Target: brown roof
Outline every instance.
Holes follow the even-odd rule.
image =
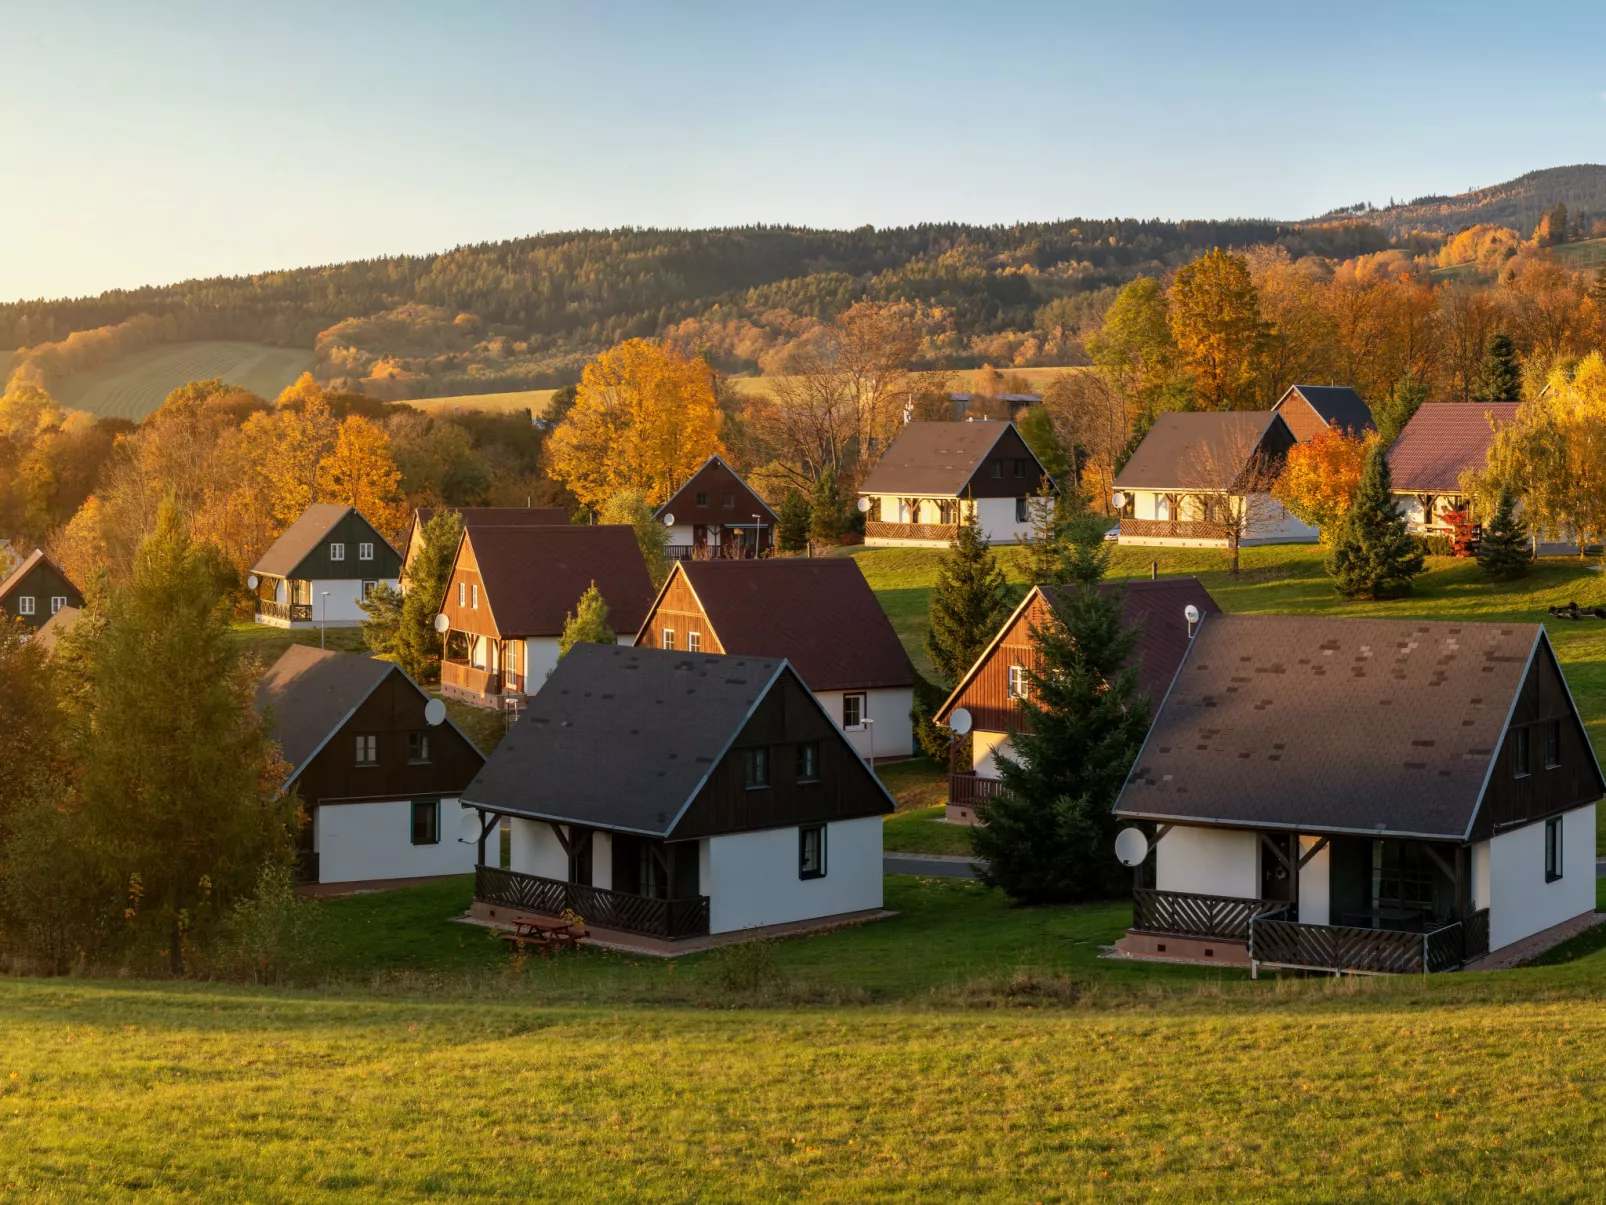
[[[558,524],[569,524],[570,514],[561,507],[465,507],[456,509],[461,516],[464,527],[482,526],[524,526]],[[420,507],[415,510],[415,526],[421,527],[433,517],[437,508]]]
[[[316,503],[309,506],[281,535],[253,566],[253,572],[276,577],[289,577],[347,514],[354,512],[355,508],[344,504]],[[376,541],[388,548],[388,543],[358,512],[358,517],[373,533]]]
[[[901,642],[853,557],[835,558],[789,558],[681,562],[675,568],[687,578],[726,654],[787,659],[813,691],[912,686],[914,673]]]
[[[1119,473],[1114,484],[1119,489],[1141,489],[1182,490],[1202,488],[1198,449],[1215,448],[1220,456],[1245,448],[1252,450],[1268,443],[1281,451],[1295,441],[1281,417],[1272,411],[1230,411],[1226,412],[1172,412],[1161,414]],[[1247,468],[1249,454],[1243,458]]]
[[[1393,490],[1402,492],[1460,493],[1460,475],[1467,470],[1483,470],[1494,437],[1489,418],[1503,424],[1512,420],[1520,403],[1514,402],[1485,403],[1427,403],[1420,406],[1389,451],[1388,458]]]
[[[992,421],[967,422],[907,422],[861,485],[860,493],[883,495],[958,496],[1006,431],[1013,427],[1013,423]]]
[[[737,495],[737,504],[729,514],[733,523],[746,525],[756,511],[772,526],[778,523],[778,518],[770,507],[718,454],[710,456],[688,480],[661,506],[654,513],[654,518],[673,515],[679,524],[690,524],[707,519],[724,523],[725,510],[713,496],[707,508],[696,508],[695,494],[702,490],[714,495],[730,492]]]
[[[32,642],[42,647],[47,654],[53,653],[60,636],[74,625],[82,613],[80,608],[68,605],[57,610],[31,637]]]
[[[463,541],[471,545],[496,627],[503,637],[560,636],[566,617],[574,611],[581,595],[594,581],[609,609],[609,624],[617,634],[634,633],[644,620],[655,593],[632,528],[624,525],[577,526],[567,524],[525,527],[470,527],[464,531]]]
[[[1469,833],[1512,707],[1544,634],[1540,625],[1424,622],[1419,620],[1235,615],[1211,618],[1202,625],[1158,714],[1114,810],[1120,815],[1233,825],[1459,839]]]

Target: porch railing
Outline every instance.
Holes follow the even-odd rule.
[[[688,544],[668,544],[665,549],[666,558],[673,561],[693,561],[735,559],[767,559],[773,555],[773,548],[767,544],[759,547],[747,544],[723,546],[712,543],[702,545]]]
[[[938,541],[949,542],[957,536],[957,524],[934,524],[900,523],[871,520],[865,523],[866,538],[879,538]]]
[[[1416,931],[1297,923],[1290,908],[1254,917],[1249,927],[1249,953],[1253,962],[1267,966],[1371,974],[1428,973],[1457,969],[1472,956],[1467,951],[1475,946],[1480,924],[1482,948],[1487,949],[1487,910],[1472,915],[1466,923],[1455,921]]]
[[[708,935],[710,922],[709,899],[703,895],[669,900],[646,897],[481,865],[476,868],[475,899],[485,902],[557,917],[568,909],[578,914],[587,925],[663,938],[677,938]]]
[[[1134,892],[1132,929],[1139,931],[1186,937],[1245,940],[1249,937],[1251,921],[1261,914],[1287,908],[1284,902],[1137,888]]]
[[[1119,523],[1119,533],[1121,537],[1227,540],[1231,535],[1228,525],[1216,522],[1195,520],[1154,520],[1122,517]]]
[[[973,772],[955,772],[949,776],[949,801],[957,805],[972,805],[994,799],[1002,793],[1003,785],[999,779],[981,776]]]
[[[463,660],[451,659],[441,662],[441,682],[443,688],[450,687],[488,697],[500,694],[502,690],[501,675],[494,670],[478,668]]]
[[[274,600],[258,599],[256,605],[256,611],[259,618],[270,618],[285,622],[296,622],[311,621],[313,617],[313,608],[311,604],[293,603],[282,603]]]

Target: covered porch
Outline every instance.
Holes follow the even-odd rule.
[[[974,504],[956,497],[866,495],[869,509],[865,513],[865,540],[887,543],[947,544],[955,538],[959,524],[964,521]]]
[[[525,696],[525,653],[523,640],[501,639],[450,628],[445,634],[441,667],[441,695],[478,706],[499,709],[511,703],[522,704]]]
[[[665,554],[669,559],[682,561],[763,558],[774,554],[773,528],[756,517],[750,522],[728,522],[721,524],[691,524],[691,542],[672,542],[665,546]],[[679,529],[683,541],[685,527]]]
[[[311,581],[264,575],[257,576],[255,618],[256,623],[269,626],[290,627],[300,624],[309,626],[314,620],[312,585]]]

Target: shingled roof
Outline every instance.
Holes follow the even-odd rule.
[[[577,526],[568,524],[519,527],[467,527],[462,538],[472,549],[496,629],[503,638],[558,636],[580,597],[594,581],[609,609],[609,625],[618,633],[636,632],[645,618],[655,592],[632,527],[624,525]]]
[[[355,507],[330,503],[316,503],[311,505],[290,525],[253,566],[254,573],[275,577],[289,577],[344,518],[355,511]],[[389,547],[388,543],[359,513],[358,517],[373,532],[375,541]],[[353,569],[352,576],[358,576],[361,570]]]
[[[959,496],[1005,433],[1013,429],[1013,423],[990,421],[967,422],[907,422],[860,487],[861,495]]]
[[[1393,491],[1408,493],[1460,494],[1460,477],[1466,470],[1483,470],[1495,434],[1490,419],[1500,425],[1511,421],[1519,405],[1516,401],[1485,403],[1426,403],[1419,407],[1387,454]]]
[[[697,561],[678,563],[674,572],[683,574],[706,614],[724,653],[787,659],[813,691],[912,686],[913,669],[894,629],[853,557]]]
[[[274,735],[291,770],[286,781],[290,782],[391,672],[403,673],[394,662],[297,644],[289,647],[259,681],[255,699],[258,712],[273,711]]]
[[[1376,429],[1370,408],[1355,389],[1347,386],[1318,386],[1297,384],[1291,386],[1272,408],[1280,412],[1289,399],[1296,396],[1302,398],[1327,425],[1358,435]]]
[[[8,597],[11,593],[40,562],[48,560],[41,549],[36,549],[20,561],[10,574],[0,581],[0,602]]]
[[[708,457],[674,494],[654,511],[654,518],[674,516],[678,526],[713,521],[726,525],[747,526],[754,513],[759,513],[761,521],[773,526],[779,522],[774,511],[721,456],[715,454]],[[699,492],[715,495],[740,493],[741,501],[726,515],[725,508],[718,503],[702,508],[696,507],[695,498]]]
[[[1306,616],[1219,616],[1203,623],[1155,719],[1114,811],[1120,816],[1195,823],[1463,840],[1471,829],[1513,706],[1532,660],[1547,638],[1539,625],[1455,623]]]
[[[1205,489],[1203,457],[1213,456],[1241,460],[1247,469],[1254,451],[1264,448],[1273,453],[1283,452],[1296,441],[1281,416],[1272,411],[1231,411],[1227,412],[1173,412],[1161,414],[1118,475],[1114,484],[1118,489],[1191,490]]]

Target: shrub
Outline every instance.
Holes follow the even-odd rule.
[[[723,990],[734,993],[749,993],[769,989],[777,989],[784,985],[786,977],[776,961],[773,939],[755,938],[723,947],[714,956],[716,978]]]

